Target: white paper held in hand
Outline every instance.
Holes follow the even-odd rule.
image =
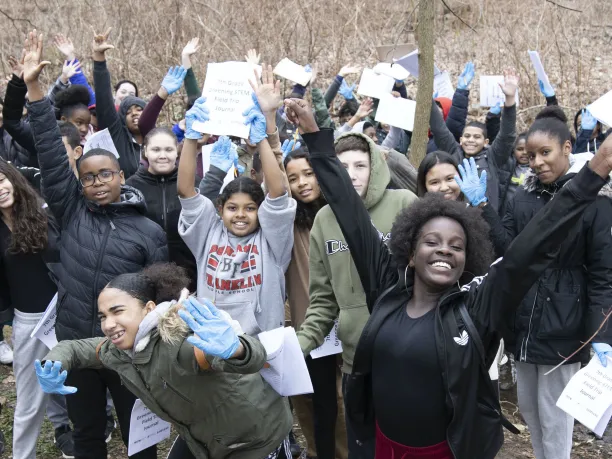
[[[409,72],[401,66],[397,64],[393,64],[382,62],[373,67],[374,72],[394,78],[394,80],[404,80],[409,77]]]
[[[282,396],[289,396],[313,393],[313,388],[308,370],[295,331],[292,327],[280,328],[260,333],[258,336],[267,353],[267,363],[270,368],[264,368],[259,372],[265,380]]]
[[[587,365],[572,377],[559,398],[556,405],[591,430],[601,437],[612,415],[612,359],[608,358],[608,366],[604,368],[596,354]]]
[[[232,61],[221,63],[208,63],[207,72],[202,94],[207,98],[206,105],[210,112],[210,120],[206,122],[194,122],[193,128],[199,132],[216,135],[224,135],[248,138],[250,130],[249,126],[244,124],[243,112],[254,104],[251,97],[253,91],[248,81],[254,79],[254,68],[261,72],[261,67],[256,67],[249,63]]]
[[[591,104],[587,106],[588,109],[593,116],[599,121],[604,124],[608,126],[612,126],[612,90]]]
[[[51,350],[58,343],[55,332],[56,312],[56,307],[58,298],[58,294],[56,293],[47,307],[41,318],[31,333],[30,337],[39,339],[46,346]]]
[[[452,99],[455,91],[450,78],[449,73],[445,71],[440,73],[434,77],[434,94],[437,93],[437,97],[444,97]]]
[[[529,56],[537,76],[539,80],[543,81],[545,84],[549,84],[548,76],[545,71],[538,52],[536,51],[528,51]]]
[[[501,89],[500,84],[504,84],[504,79],[503,75],[486,76],[480,76],[480,105],[483,107],[494,107],[498,101],[502,106],[505,101],[505,95]],[[519,107],[519,93],[517,87],[516,96],[516,106]]]
[[[171,424],[163,420],[149,410],[140,399],[137,399],[134,404],[131,415],[130,422],[128,455],[131,456],[168,438],[171,433]]]
[[[320,346],[312,351],[311,350],[310,356],[314,359],[325,357],[331,355],[337,354],[342,352],[342,344],[337,335],[338,321],[336,320],[333,327],[331,331],[326,337],[324,343]]]
[[[83,154],[85,154],[89,151],[93,149],[100,148],[109,151],[119,158],[120,156],[113,141],[108,128],[106,128],[95,133],[90,136],[87,140],[83,149]]]
[[[418,78],[419,76],[418,50],[418,48],[410,53],[398,59],[394,59],[395,62],[405,68],[413,77]],[[434,77],[441,73],[441,71],[434,63]]]
[[[390,94],[388,94],[381,98],[377,110],[375,120],[379,122],[404,129],[409,131],[413,131],[416,106],[416,102],[408,99],[398,98]]]
[[[313,73],[307,72],[304,67],[297,64],[293,62],[287,58],[283,58],[275,67],[273,71],[274,74],[287,79],[302,86],[306,86],[309,82]]]
[[[374,70],[367,68],[363,70],[357,90],[358,94],[369,97],[379,99],[385,95],[390,94],[396,81],[393,78],[386,75],[376,73]]]

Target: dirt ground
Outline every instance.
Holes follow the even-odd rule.
[[[502,406],[506,416],[522,431],[520,435],[507,434],[504,447],[498,455],[498,459],[519,459],[534,458],[529,438],[529,434],[522,420],[518,411],[515,391],[502,392]],[[0,417],[0,428],[6,437],[6,451],[0,458],[7,459],[12,458],[12,427],[15,402],[15,382],[11,366],[0,365],[0,401],[3,407]],[[612,431],[606,431],[603,439],[598,439],[580,424],[576,424],[574,431],[574,445],[572,459],[612,458]],[[37,459],[62,459],[61,455],[53,442],[53,428],[46,418],[39,439],[37,451]],[[127,458],[127,452],[119,437],[119,432],[117,428],[109,445],[108,458],[112,459]],[[165,458],[173,437],[158,445],[158,458]],[[304,440],[300,433],[299,427],[296,423],[294,430],[299,440],[303,445]]]

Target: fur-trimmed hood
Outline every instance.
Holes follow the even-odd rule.
[[[528,192],[545,192],[553,194],[553,195],[569,182],[575,174],[579,172],[594,156],[592,153],[581,153],[579,154],[571,154],[569,158],[570,163],[570,167],[566,174],[555,182],[551,184],[547,185],[542,184],[531,168],[527,171],[522,187]],[[612,180],[611,180],[600,190],[599,195],[612,199]],[[612,173],[609,177],[612,179]]]

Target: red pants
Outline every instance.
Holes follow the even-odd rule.
[[[377,426],[376,427],[376,440],[375,459],[454,459],[452,452],[446,441],[432,446],[424,447],[409,447],[393,441],[385,436]]]

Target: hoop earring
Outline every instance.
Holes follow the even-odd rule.
[[[405,269],[405,288],[407,288],[407,270],[409,266],[407,265]]]

